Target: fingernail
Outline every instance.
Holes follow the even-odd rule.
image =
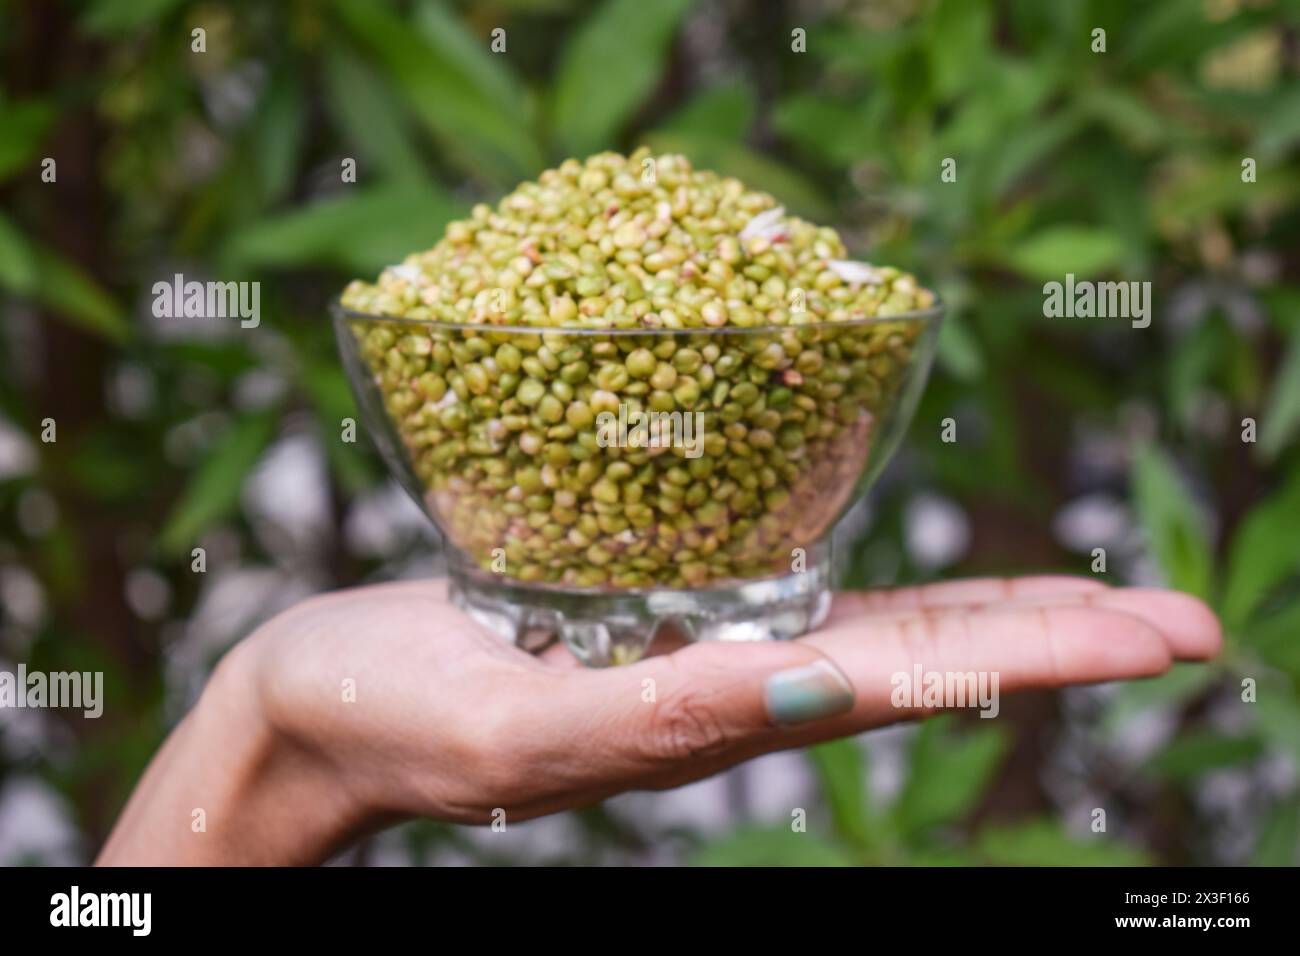
[[[852,708],[854,700],[853,688],[842,672],[829,661],[820,660],[812,664],[781,671],[768,678],[765,692],[768,712],[774,722],[781,725],[794,725],[847,712]]]

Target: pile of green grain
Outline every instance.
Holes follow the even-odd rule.
[[[836,231],[787,216],[771,197],[669,155],[654,157],[643,151],[626,158],[608,152],[548,171],[491,207],[477,206],[468,219],[451,223],[436,246],[384,271],[376,283],[353,282],[342,297],[363,364],[429,508],[454,545],[481,567],[521,580],[581,587],[701,586],[790,572],[793,549],[811,547],[842,512],[890,422],[928,318],[907,315],[934,305],[934,296],[900,271],[849,261]],[[597,418],[623,410],[702,416],[702,453],[693,458],[681,447],[609,447],[597,439]]]

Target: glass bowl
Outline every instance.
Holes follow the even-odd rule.
[[[935,349],[942,306],[888,317],[759,327],[698,329],[547,328],[414,320],[356,313],[335,302],[332,309],[340,351],[366,426],[388,467],[441,531],[447,546],[452,599],[484,625],[526,648],[558,635],[585,664],[600,666],[639,659],[662,626],[671,625],[687,640],[786,639],[821,624],[831,603],[829,530],[877,477],[901,439],[917,404]]]

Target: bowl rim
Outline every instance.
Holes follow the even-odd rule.
[[[334,318],[396,323],[413,326],[485,333],[587,335],[597,336],[618,335],[643,336],[668,335],[688,336],[692,335],[769,334],[797,330],[817,331],[909,322],[934,322],[940,319],[946,310],[946,303],[938,295],[929,307],[895,315],[777,325],[670,328],[628,328],[561,325],[555,326],[511,325],[482,322],[447,322],[435,319],[421,319],[362,312],[343,305],[339,295],[330,300],[329,309]]]

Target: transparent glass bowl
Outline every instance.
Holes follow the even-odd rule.
[[[829,531],[857,497],[865,493],[896,448],[916,407],[934,353],[942,306],[886,318],[748,328],[690,329],[551,329],[409,320],[361,314],[335,303],[332,309],[342,359],[368,429],[388,466],[441,531],[447,545],[453,599],[483,624],[525,647],[558,635],[585,664],[602,665],[636,660],[666,624],[688,640],[794,638],[822,623],[830,603]]]

